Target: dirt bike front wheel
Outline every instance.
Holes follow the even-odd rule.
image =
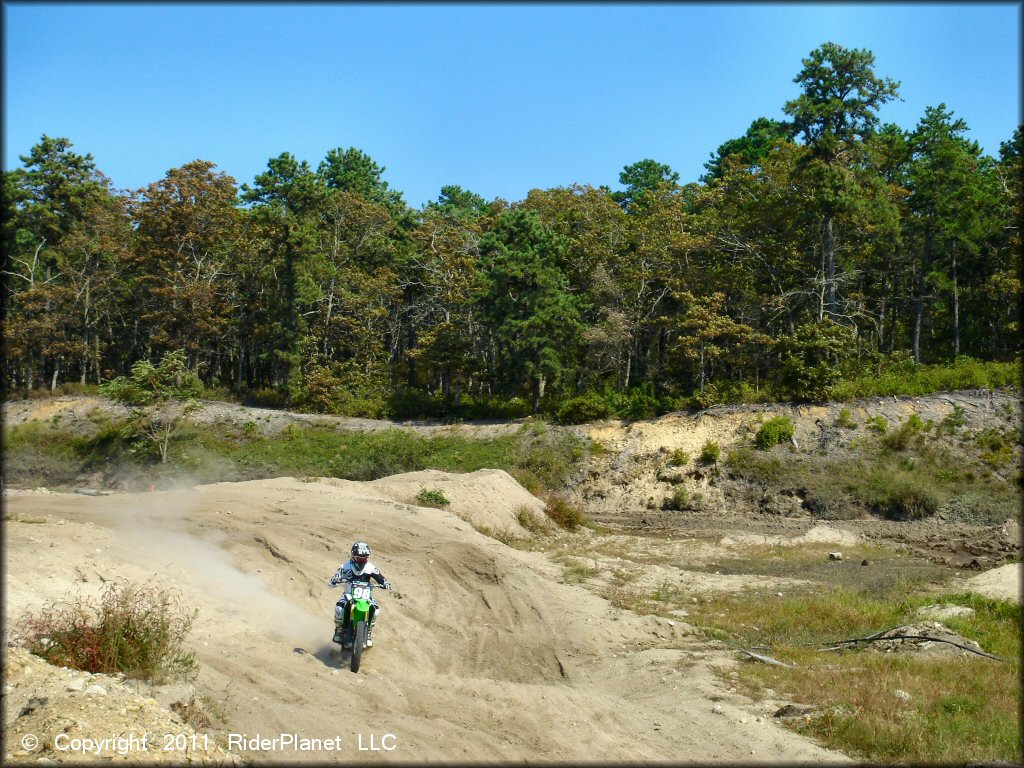
[[[355,627],[350,668],[353,673],[358,671],[367,636],[367,626],[366,621],[359,621]]]

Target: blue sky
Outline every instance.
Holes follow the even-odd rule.
[[[617,187],[622,166],[649,157],[672,166],[684,182],[698,179],[709,154],[760,116],[781,118],[783,105],[799,93],[793,81],[803,58],[826,40],[875,53],[877,74],[899,81],[902,101],[884,106],[881,119],[912,129],[927,107],[943,102],[970,126],[970,136],[992,155],[1020,121],[1020,3],[981,3],[507,4],[130,4],[4,2],[4,168],[13,168],[43,134],[68,137],[79,152],[90,153],[117,188],[136,188],[157,180],[169,169],[198,158],[209,160],[242,183],[264,170],[268,159],[286,151],[316,166],[331,148],[356,146],[387,168],[383,177],[415,207],[435,198],[444,184],[458,184],[490,199],[520,200],[531,190],[579,183]]]

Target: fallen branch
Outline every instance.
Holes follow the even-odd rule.
[[[752,652],[745,649],[738,649],[743,653],[758,661],[775,666],[778,666],[788,668],[796,668],[795,665],[783,662],[768,656]]]

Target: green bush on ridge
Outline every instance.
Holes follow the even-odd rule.
[[[784,416],[778,416],[770,419],[763,424],[755,435],[755,443],[761,450],[766,450],[782,442],[789,440],[793,437],[795,428],[791,418]]]

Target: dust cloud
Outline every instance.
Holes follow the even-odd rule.
[[[156,492],[137,496],[141,501],[137,507],[112,509],[110,516],[112,527],[120,533],[119,555],[127,561],[153,571],[155,577],[165,586],[185,582],[201,592],[218,611],[236,616],[246,623],[301,645],[310,646],[321,642],[330,622],[331,593],[325,589],[325,607],[323,617],[318,618],[271,591],[259,575],[242,571],[224,546],[228,536],[222,531],[213,531],[200,535],[185,528],[187,519],[198,512],[202,503],[201,494]]]

